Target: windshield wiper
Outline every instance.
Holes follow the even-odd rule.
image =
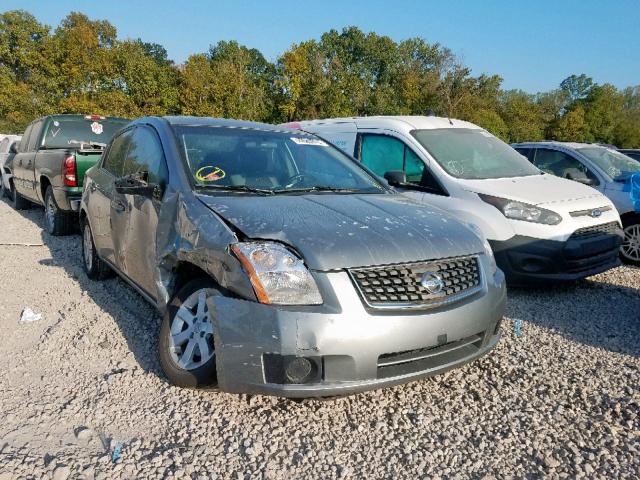
[[[273,193],[277,194],[280,193],[289,193],[312,192],[360,192],[362,189],[347,188],[343,188],[327,186],[313,186],[309,187],[287,188],[282,188],[273,190]]]
[[[197,188],[207,189],[211,189],[225,191],[237,191],[242,192],[257,193],[269,195],[273,195],[275,193],[273,190],[250,187],[245,185],[215,185],[197,185]]]

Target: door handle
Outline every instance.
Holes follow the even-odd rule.
[[[111,204],[114,209],[118,212],[122,212],[126,211],[126,206],[123,201],[117,200],[116,200],[111,203]]]

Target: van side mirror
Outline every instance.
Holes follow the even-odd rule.
[[[384,174],[384,177],[391,186],[400,186],[406,184],[406,176],[405,171],[395,170],[393,171],[389,171]]]
[[[12,143],[9,149],[9,152],[13,154],[17,154],[18,153],[17,148],[17,142],[13,142],[15,143]]]

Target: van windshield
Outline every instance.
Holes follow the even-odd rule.
[[[595,164],[613,180],[625,180],[629,175],[640,172],[640,162],[621,153],[604,147],[592,146],[594,147],[578,148],[577,150]]]
[[[387,191],[376,179],[344,153],[315,136],[298,132],[281,132],[242,128],[207,126],[174,126],[176,134],[196,187],[234,191],[276,194],[331,191],[366,193],[383,193]]]
[[[442,129],[414,130],[411,133],[416,139],[451,176],[462,179],[488,179],[537,175],[542,173],[525,158],[508,145],[486,131],[478,129],[446,128]]]
[[[80,117],[71,116],[73,117],[55,117],[50,121],[43,140],[43,146],[46,148],[80,148],[80,142],[88,144],[91,143],[97,143],[108,144],[115,133],[129,123],[129,120],[118,118],[101,117],[97,118],[92,116]]]

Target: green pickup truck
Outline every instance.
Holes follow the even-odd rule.
[[[64,235],[70,233],[76,221],[76,212],[79,206],[85,172],[97,163],[105,146],[111,139],[115,133],[129,123],[129,119],[91,115],[65,115],[46,116],[33,121],[26,129],[16,150],[11,167],[12,176],[10,185],[13,204],[16,209],[25,209],[31,202],[45,206],[45,225],[48,232],[53,235]]]

